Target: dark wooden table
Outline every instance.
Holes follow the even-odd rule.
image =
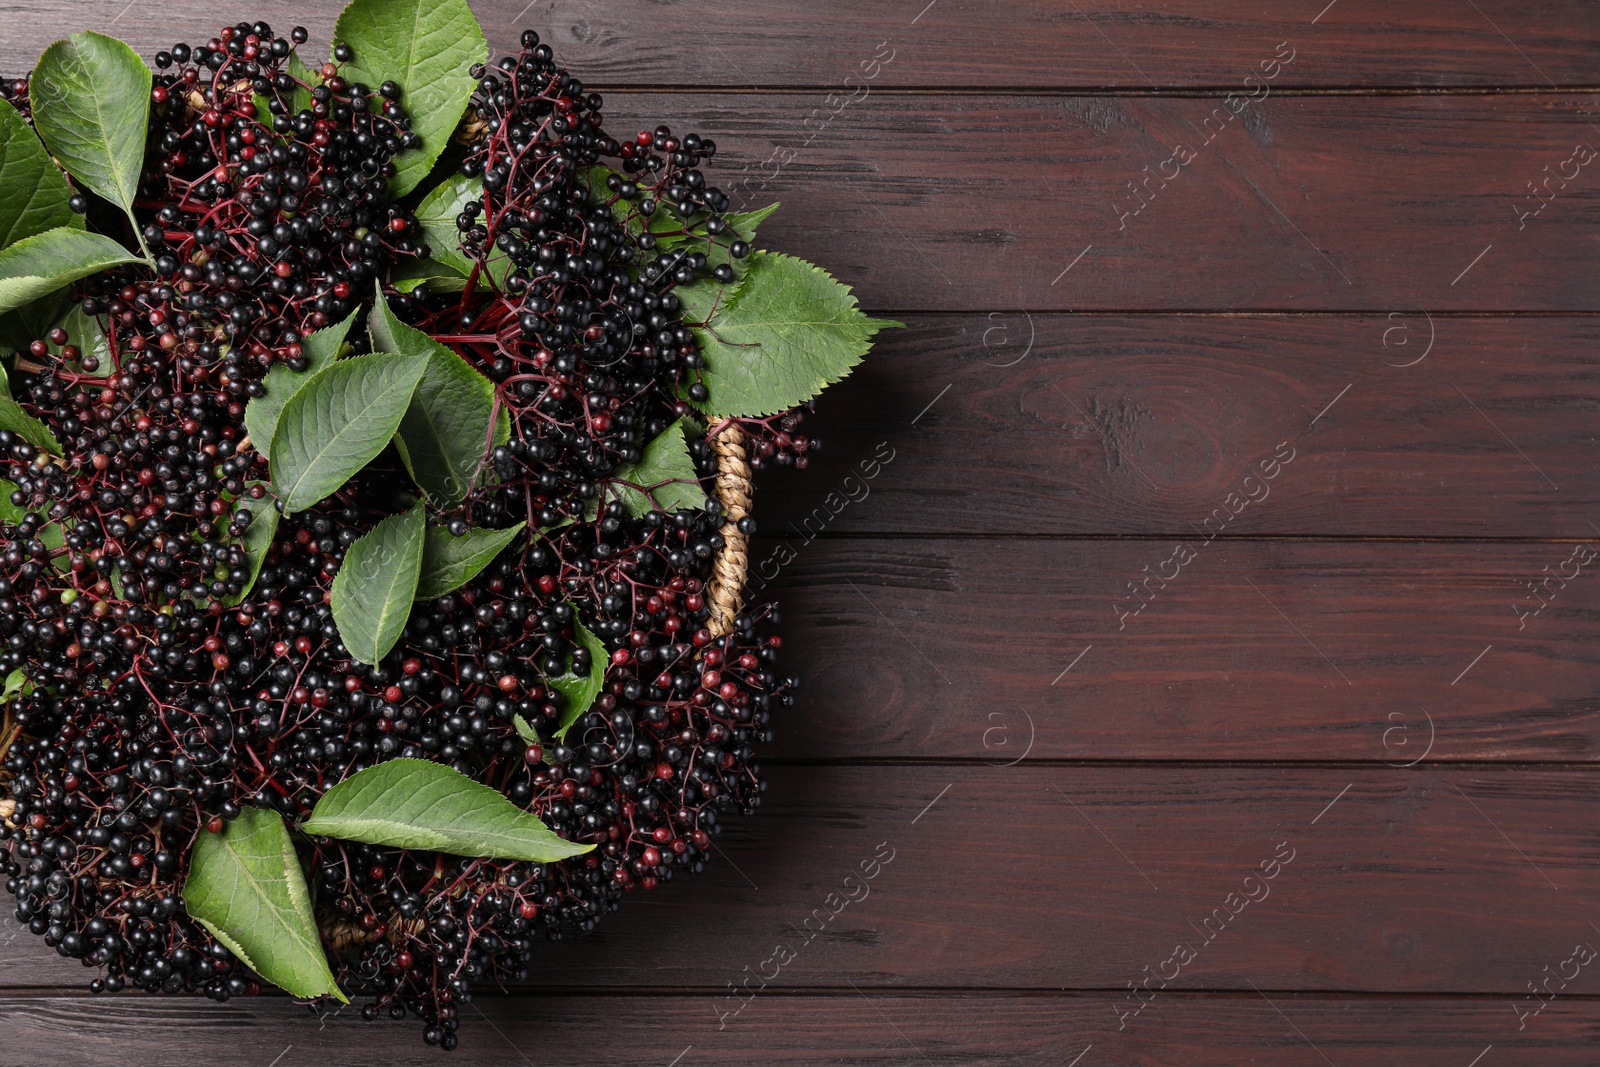
[[[478,11],[497,49],[533,25],[608,102],[618,129],[667,123],[716,136],[719,183],[747,202],[784,201],[764,244],[816,259],[856,286],[867,308],[908,322],[820,409],[821,461],[762,483],[756,578],[783,601],[791,660],[808,684],[773,753],[768,806],[724,835],[714,870],[635,899],[596,936],[549,947],[527,988],[474,1001],[454,1063],[543,1065],[874,1064],[1562,1067],[1600,1063],[1600,717],[1600,450],[1599,206],[1600,4],[1575,0],[1123,0],[827,0],[823,2],[484,0]],[[352,1009],[321,1024],[288,1000],[92,999],[85,978],[7,920],[0,928],[0,1064],[277,1066],[441,1063],[410,1025],[362,1025]],[[211,17],[143,0],[12,0],[0,10],[0,70],[18,72],[57,34],[89,26],[121,33],[144,51],[212,33]],[[338,4],[296,0],[263,12],[327,41]]]

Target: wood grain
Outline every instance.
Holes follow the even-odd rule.
[[[1028,751],[1033,758],[1412,762],[1417,759],[1594,761],[1600,753],[1600,577],[1593,562],[1563,590],[1551,583],[1545,609],[1522,583],[1558,570],[1574,546],[1489,543],[1212,542],[1189,537],[1176,540],[841,539],[789,543],[793,560],[773,542],[757,541],[756,570],[779,569],[770,591],[783,606],[788,666],[804,679],[796,711],[780,724],[778,752],[789,757],[977,759],[1004,764]],[[1146,569],[1178,577],[1129,591]],[[1194,554],[1181,569],[1174,560],[1178,543]]]
[[[670,112],[719,140],[715,180],[740,200],[786,205],[762,230],[763,244],[826,263],[873,308],[905,310],[1086,309],[1594,310],[1595,289],[1587,283],[1600,209],[1594,180],[1572,160],[1575,145],[1600,143],[1589,121],[1600,98],[1587,94],[1457,98],[1336,96],[1271,98],[1231,121],[1222,103],[1199,99],[875,96],[844,112],[806,148],[812,99],[782,94],[713,102],[697,96],[629,96],[620,110],[641,120]],[[1555,177],[1542,215],[1523,221],[1517,212],[1539,206],[1526,186],[1564,167],[1578,176],[1563,190]],[[1196,153],[1187,166],[1167,165],[1179,144]]]
[[[594,937],[574,937],[537,952],[530,984],[557,991],[694,989],[725,995],[727,984],[759,973],[781,943],[795,956],[774,980],[778,986],[1122,990],[1188,943],[1196,957],[1174,983],[1175,989],[1527,995],[1525,984],[1570,955],[1574,942],[1600,940],[1588,924],[1600,907],[1600,855],[1590,821],[1572,815],[1600,803],[1600,778],[1581,768],[982,766],[775,767],[759,818],[739,819],[719,841],[720,860],[700,876],[631,897]],[[86,976],[21,935],[8,947],[7,981],[14,986],[81,986]],[[1249,905],[1218,930],[1203,921],[1234,893],[1263,890],[1243,881],[1286,842],[1294,857]]]
[[[1600,1034],[1600,1006],[1592,999],[1558,999],[1522,1032],[1504,998],[1380,998],[1303,995],[1169,995],[1125,1032],[1117,1032],[1113,1005],[1107,996],[858,994],[845,989],[841,995],[772,995],[720,1030],[704,996],[596,997],[479,997],[467,1009],[457,1061],[494,1065],[561,1064],[576,1067],[663,1067],[681,1053],[680,1065],[769,1063],[800,1067],[965,1065],[1063,1067],[1092,1045],[1078,1066],[1145,1065],[1326,1067],[1318,1049],[1341,1067],[1463,1067],[1492,1045],[1492,1063],[1509,1067],[1590,1067]],[[438,1067],[441,1054],[418,1041],[415,1023],[363,1024],[350,1009],[320,1026],[300,1007],[273,997],[220,1005],[153,998],[107,1000],[51,997],[0,1001],[0,1065],[18,1067],[59,1061],[62,1048],[72,1049],[75,1067],[185,1067],[222,1062],[293,1067],[332,1063],[344,1067]]]
[[[520,29],[536,28],[584,82],[607,86],[814,86],[828,91],[865,72],[860,65],[886,39],[896,51],[871,84],[889,87],[988,87],[1160,89],[1237,88],[1285,40],[1298,52],[1276,81],[1291,86],[1417,87],[1595,85],[1600,20],[1587,4],[1482,0],[1476,5],[1420,0],[1398,5],[1372,0],[1342,0],[1324,13],[1325,1],[1234,8],[1195,0],[1060,3],[1026,0],[1000,5],[974,5],[952,0],[787,3],[720,0],[673,7],[641,0],[479,0],[473,5],[498,55],[513,47]],[[147,55],[182,38],[203,41],[232,13],[138,5],[124,10],[125,0],[92,3],[44,0],[0,12],[0,70],[21,71],[62,30],[110,27]],[[271,4],[270,20],[282,31],[297,22],[307,25],[324,55],[339,4],[290,0]]]
[[[880,344],[849,380],[829,390],[806,425],[826,445],[807,471],[778,470],[758,482],[759,522],[770,533],[1120,534],[1188,538],[1284,440],[1298,453],[1259,504],[1247,507],[1223,529],[1222,535],[1595,537],[1600,516],[1600,320],[1589,318],[1429,316],[1415,309],[1386,315],[1250,316],[1035,315],[1016,310],[908,317],[908,330],[882,333]]]
[[[1593,831],[1600,738],[1600,562],[1530,591],[1598,530],[1596,250],[1600,180],[1574,146],[1598,146],[1600,7],[1543,0],[1345,0],[1229,6],[1195,0],[866,2],[483,0],[474,4],[498,52],[533,25],[606,103],[611,129],[700,129],[720,142],[711,177],[744,204],[783,200],[761,243],[823,262],[875,309],[909,321],[806,424],[827,442],[809,471],[762,477],[754,579],[783,602],[788,662],[807,682],[782,721],[761,816],[732,821],[707,872],[634,897],[594,935],[545,947],[528,987],[463,1009],[467,1062],[519,1064],[1238,1064],[1588,1067],[1600,1042],[1600,979],[1592,964],[1535,1017],[1528,987],[1600,935],[1600,850]],[[320,1024],[282,997],[228,1003],[80,995],[90,972],[56,957],[8,916],[0,924],[0,1065],[437,1064],[412,1025],[365,1026],[348,1010]],[[215,31],[209,11],[95,0],[16,0],[0,6],[0,72],[21,72],[50,40],[87,26],[123,35],[144,53]],[[327,42],[340,0],[287,0],[267,14]],[[1180,943],[1196,957],[1135,1017],[1129,986],[1168,965]],[[737,1016],[729,985],[759,973],[781,943],[798,954]],[[1255,904],[1230,899],[1279,847],[1295,851]],[[835,896],[881,846],[894,852],[854,903]],[[1295,448],[1260,500],[1262,467],[1283,441]]]
[[[1575,146],[1600,144],[1590,117],[1600,103],[1596,93],[1457,97],[1279,96],[1248,107],[1238,116],[1212,99],[997,96],[874,95],[843,111],[820,132],[806,132],[817,99],[802,94],[642,94],[620,96],[612,109],[614,128],[652,127],[660,120],[715,136],[721,149],[707,176],[741,203],[783,202],[786,208],[763,227],[761,244],[827,264],[871,308],[893,311],[941,310],[1228,309],[1405,311],[1600,310],[1591,278],[1600,207],[1600,159],[1584,170],[1574,159]],[[1197,154],[1184,166],[1164,166],[1180,144]],[[1527,191],[1529,182],[1547,182],[1548,204]]]

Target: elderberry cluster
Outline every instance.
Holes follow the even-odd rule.
[[[518,431],[493,457],[507,506],[525,501],[526,517],[545,526],[582,512],[597,483],[620,465],[638,460],[644,445],[708,394],[698,375],[704,359],[678,288],[706,279],[729,284],[751,246],[731,228],[728,197],[705,181],[700,164],[716,155],[716,142],[658,126],[620,142],[603,129],[602,98],[558,66],[548,45],[526,30],[520,54],[472,71],[480,80],[472,111],[481,136],[459,167],[464,178],[482,177],[482,196],[467,200],[456,221],[459,247],[478,267],[466,294],[431,297],[420,288],[413,313],[421,327],[446,340],[494,381]],[[755,462],[774,458],[803,467],[814,442],[792,434],[801,414],[791,412],[769,419],[734,419],[755,442]]]
[[[338,321],[353,311],[392,258],[417,255],[414,217],[386,200],[395,155],[417,143],[393,82],[376,87],[347,82],[329,62],[316,86],[301,85],[286,69],[293,45],[261,22],[237,24],[199,47],[180,43],[156,55],[151,132],[140,196],[160,206],[143,230],[160,282],[174,293],[149,313],[187,317],[186,329],[160,338],[193,364],[189,372],[224,373],[231,380],[252,380],[280,360],[300,369],[302,334]],[[296,28],[291,40],[303,44],[306,31]],[[257,102],[265,101],[269,124]],[[347,47],[336,54],[347,62]]]
[[[711,631],[708,580],[725,540],[722,509],[635,512],[603,493],[608,479],[705,395],[695,320],[680,292],[702,279],[733,282],[750,247],[700,168],[716,144],[660,126],[620,142],[603,131],[602,104],[528,31],[520,54],[471,73],[480,81],[455,167],[484,190],[459,212],[455,249],[473,265],[464,285],[396,289],[395,271],[431,252],[413,213],[387,196],[396,156],[416,146],[398,86],[346,82],[346,46],[306,85],[288,72],[292,44],[264,23],[236,24],[202,45],[157,53],[147,157],[136,212],[152,265],[109,272],[75,290],[88,336],[54,330],[34,343],[10,383],[23,411],[51,432],[59,451],[0,430],[0,474],[14,485],[0,529],[0,678],[22,672],[0,741],[2,864],[21,919],[59,953],[97,971],[90,989],[199,992],[218,1000],[260,991],[258,978],[185,912],[181,891],[193,845],[252,805],[300,820],[331,785],[389,758],[433,759],[494,787],[567,839],[597,846],[580,858],[541,865],[308,838],[304,852],[340,987],[368,994],[363,1017],[418,1015],[429,1043],[455,1048],[460,1010],[475,985],[525,977],[538,939],[588,931],[630,891],[702,869],[728,812],[753,812],[765,787],[752,757],[796,683],[776,673],[775,609],[748,609],[726,634]],[[329,602],[347,548],[384,518],[411,507],[405,466],[392,449],[320,504],[282,519],[255,576],[244,543],[271,471],[244,431],[244,410],[274,365],[305,369],[305,336],[360,312],[376,281],[396,311],[489,377],[511,431],[462,505],[435,517],[455,533],[527,523],[528,533],[463,587],[414,611],[398,644],[377,666],[355,662],[340,639]],[[797,434],[798,411],[732,421],[755,442],[752,459],[804,464],[817,443]],[[566,699],[551,679],[603,671],[601,694],[563,737]],[[705,486],[718,473],[714,451],[697,436],[689,450]],[[604,643],[602,662],[576,636],[580,625]],[[5,82],[5,99],[22,108],[27,83]]]
[[[32,120],[28,78],[10,79],[0,77],[0,98],[10,104],[31,124]]]

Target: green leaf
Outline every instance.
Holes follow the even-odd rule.
[[[423,505],[419,504],[404,513],[387,517],[350,545],[331,587],[331,609],[341,638],[354,659],[370,665],[377,665],[400,638],[417,592],[425,541]]]
[[[288,400],[276,427],[269,455],[274,483],[286,512],[291,513],[316,503],[334,491],[379,454],[397,430],[428,363],[426,358],[379,353],[339,361],[314,376]]]
[[[464,291],[467,278],[453,267],[430,258],[407,259],[396,268],[388,280],[397,291],[410,294],[425,284],[432,292],[453,293]]]
[[[737,212],[724,216],[725,222],[738,238],[748,242],[753,242],[759,225],[777,211],[780,205],[777,201],[759,208],[745,212]]]
[[[632,516],[641,516],[654,509],[666,512],[703,509],[706,504],[706,495],[686,443],[684,420],[679,419],[646,445],[639,461],[616,469],[608,478],[601,498],[606,502],[619,498]],[[597,517],[600,502],[592,501],[587,518]]]
[[[751,253],[741,260],[731,256],[731,243],[736,239],[753,242],[759,225],[780,206],[774,203],[753,211],[726,216],[729,229],[714,239],[704,234],[703,227],[696,231],[701,239],[710,242],[707,247],[695,247],[707,254],[709,265],[714,266],[726,263],[734,270],[734,280],[727,284],[710,277],[702,278],[687,286],[677,287],[674,291],[682,302],[682,320],[692,323],[704,323],[718,310],[732,305],[744,285],[749,264],[760,256]],[[662,238],[657,247],[668,251],[683,246],[688,239],[684,237]]]
[[[35,132],[12,106],[0,107],[0,248],[56,227],[80,224],[80,219],[68,205],[71,193],[66,179],[51,160]]]
[[[583,647],[589,650],[591,662],[588,676],[573,673],[569,656],[568,668],[562,675],[547,679],[551,687],[563,694],[567,704],[560,721],[557,736],[563,739],[570,728],[587,712],[602,689],[605,672],[610,663],[610,653],[599,639],[579,622],[574,619],[574,638]]]
[[[277,530],[279,518],[274,499],[268,494],[258,499],[252,499],[247,493],[239,499],[239,506],[253,515],[251,523],[242,536],[241,543],[247,555],[248,577],[239,593],[228,599],[227,606],[233,606],[243,601],[254,587]]]
[[[50,46],[43,54],[29,84],[35,126],[56,159],[84,185],[127,212],[130,219],[143,164],[152,88],[152,72],[129,46],[111,37],[85,31]]]
[[[14,483],[4,479],[0,479],[0,523],[15,525],[20,522],[27,514],[27,510],[12,503],[11,494],[19,491],[19,487]]]
[[[140,261],[118,243],[107,237],[68,226],[61,226],[17,242],[0,252],[0,313],[11,311],[87,276],[114,266]]]
[[[463,252],[456,219],[468,202],[483,199],[482,177],[469,178],[453,170],[450,175],[424,197],[415,214],[432,258],[457,270],[464,276],[471,272],[475,262]]]
[[[389,194],[397,198],[415,187],[425,178],[447,144],[477,84],[468,72],[471,65],[488,62],[488,44],[467,0],[352,0],[338,18],[334,38],[354,49],[354,59],[342,65],[341,75],[349,81],[360,81],[374,87],[393,79],[403,90],[400,100],[422,142],[420,149],[403,152],[394,159],[398,172],[390,179]]]
[[[735,240],[753,244],[758,227],[779,208],[776,202],[752,211],[735,213],[723,216],[726,227],[720,235],[709,235],[702,222],[691,227],[689,234],[658,238],[658,250],[665,252],[684,247],[706,254],[708,269],[728,263],[735,269],[737,281],[749,259],[741,260],[732,256],[731,247]],[[658,205],[657,216],[664,210]]]
[[[693,324],[705,323],[716,313],[728,307],[736,298],[746,279],[748,264],[759,256],[753,253],[742,262],[734,260],[735,280],[730,283],[722,283],[710,277],[701,278],[689,285],[675,287],[673,291],[681,303],[681,317],[683,322]]]
[[[60,445],[48,427],[28,413],[13,399],[5,369],[0,365],[0,428],[19,435],[35,447],[42,448],[57,456],[63,452]]]
[[[248,401],[244,417],[246,430],[257,452],[270,456],[272,441],[283,410],[289,399],[316,374],[335,360],[356,317],[353,311],[344,321],[310,334],[302,340],[302,353],[307,362],[306,370],[297,373],[281,363],[273,365],[262,381],[265,393]]]
[[[416,599],[427,600],[443,596],[468,582],[485,568],[527,526],[524,521],[506,530],[473,529],[458,537],[442,527],[428,527],[425,538],[421,573],[416,592]]]
[[[97,316],[85,315],[80,301],[74,301],[57,324],[68,333],[68,344],[78,347],[80,351],[80,358],[91,356],[97,361],[95,370],[89,373],[74,365],[74,371],[100,378],[108,377],[114,369],[110,342]]]
[[[513,726],[519,737],[531,744],[541,744],[540,739],[536,731],[520,713],[513,713]]]
[[[344,349],[344,343],[357,318],[357,312],[353,312],[343,321],[314,332],[302,339],[302,354],[308,365],[304,375],[316,374],[336,360]]]
[[[733,257],[730,250],[734,241],[740,240],[753,245],[758,226],[778,209],[779,204],[775,202],[755,210],[731,214],[724,217],[728,228],[720,235],[711,238],[708,247],[704,248],[709,266],[713,267],[725,263],[732,265],[737,272],[741,272],[748,261],[748,256],[742,261]]]
[[[309,834],[384,846],[444,852],[453,855],[546,863],[588,853],[595,846],[572,843],[557,836],[538,817],[516,806],[497,790],[477,782],[450,767],[420,759],[399,758],[370,767],[333,786],[322,796],[301,829]]]
[[[48,296],[34,300],[12,311],[0,315],[0,351],[9,350],[19,353],[26,352],[34,340],[46,337],[52,328],[57,325],[71,303],[68,290],[62,289]]]
[[[613,191],[607,184],[611,178],[637,183],[637,179],[603,165],[591,165],[581,168],[580,173],[588,189],[587,202],[591,204],[608,203],[613,218],[635,236],[645,232],[647,220],[649,231],[661,242],[682,241],[686,235],[678,232],[685,228],[680,216],[663,201],[658,200],[656,210],[648,217],[638,210],[639,195],[630,200]]]
[[[778,413],[809,400],[829,384],[846,376],[871,347],[871,339],[880,329],[900,324],[868,317],[860,311],[848,289],[815,265],[784,255],[758,251],[747,260],[746,275],[734,298],[716,310],[707,326],[695,328],[705,362],[700,379],[711,395],[700,407],[707,415],[756,417]]]
[[[274,811],[248,806],[219,833],[201,832],[194,846],[182,894],[188,913],[254,971],[298,998],[329,996],[347,1002],[331,973],[314,918],[305,877],[280,814]]]
[[[15,668],[5,678],[3,691],[0,691],[0,704],[10,703],[18,697],[26,694],[29,690],[30,682],[22,668]]]
[[[53,553],[64,547],[66,531],[64,530],[61,522],[49,522],[41,529],[38,536],[41,542]]]
[[[286,72],[299,83],[293,87],[286,102],[290,106],[290,116],[313,109],[312,89],[322,84],[321,71],[315,71],[308,67],[299,57],[297,49],[291,49]]]
[[[397,319],[380,296],[369,319],[374,342],[404,355],[427,359],[427,369],[401,424],[398,437],[401,456],[416,483],[438,504],[451,507],[466,497],[490,447],[495,391],[494,385],[449,348]]]
[[[285,103],[287,116],[292,118],[300,112],[312,109],[314,103],[309,86],[321,85],[320,74],[309,69],[299,57],[297,49],[291,49],[285,69],[286,73],[305,85],[295,84],[287,94],[274,90],[274,95]],[[274,118],[270,108],[270,98],[260,93],[255,93],[253,97],[257,120],[270,128]]]

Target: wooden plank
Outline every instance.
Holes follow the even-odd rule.
[[[1109,998],[1068,996],[882,995],[866,989],[834,996],[772,995],[720,1030],[704,996],[600,997],[479,997],[465,1010],[459,1055],[474,1064],[606,1064],[612,1067],[771,1063],[796,1067],[969,1065],[1063,1067],[1085,1052],[1075,1067],[1133,1063],[1228,1067],[1244,1064],[1325,1067],[1324,1054],[1341,1067],[1463,1067],[1492,1047],[1482,1062],[1503,1067],[1589,1067],[1600,1032],[1600,1006],[1592,999],[1558,999],[1520,1033],[1504,999],[1394,998],[1173,994],[1120,1033]],[[343,1067],[437,1067],[440,1053],[418,1041],[415,1022],[364,1024],[349,1010],[320,1024],[301,1008],[277,997],[217,1004],[163,998],[99,1000],[53,997],[0,1001],[9,1062],[39,1067],[70,1063],[74,1067],[177,1067],[224,1062],[294,1067],[333,1062]]]
[[[775,768],[760,817],[733,821],[708,872],[629,899],[596,935],[551,945],[540,952],[530,983],[556,991],[690,987],[725,996],[724,1011],[739,1005],[726,987],[771,966],[780,943],[790,956],[774,983],[794,987],[1065,989],[1121,991],[1170,960],[1181,943],[1195,955],[1173,980],[1174,988],[1208,991],[1294,990],[1505,995],[1507,1024],[1527,982],[1568,958],[1576,941],[1600,942],[1589,924],[1600,907],[1600,851],[1589,821],[1574,816],[1600,802],[1600,780],[1586,769],[1156,766],[1045,767],[1026,761],[1010,769],[963,765]],[[86,978],[18,938],[7,950],[9,984],[51,988]],[[1588,993],[1597,979],[1586,971],[1566,992]]]
[[[782,200],[787,207],[762,228],[763,245],[814,259],[854,286],[866,306],[887,310],[1313,309],[1401,311],[1600,310],[1590,278],[1599,208],[1592,192],[1600,166],[1583,169],[1578,158],[1600,140],[1589,123],[1600,94],[1451,97],[1283,96],[1234,112],[1212,99],[873,95],[814,138],[801,127],[814,102],[806,95],[645,94],[618,98],[613,128],[632,129],[670,117],[674,126],[714,134],[722,147],[709,176],[740,204]],[[1549,181],[1548,204],[1528,190],[1529,183]],[[1189,163],[1171,162],[1181,144]]]
[[[1472,97],[1281,97],[1244,110],[1239,118],[1217,100],[1156,98],[873,96],[805,146],[808,98],[787,95],[714,101],[695,96],[629,96],[620,106],[637,119],[676,112],[682,125],[713,133],[723,147],[713,178],[740,202],[782,201],[786,207],[762,229],[763,244],[826,263],[873,307],[904,310],[1279,309],[1396,310],[1594,310],[1597,298],[1588,278],[1597,220],[1592,177],[1578,163],[1599,140],[1588,121],[1600,98],[1591,94]]]
[[[782,469],[758,481],[758,520],[773,534],[931,533],[1155,535],[1190,539],[1230,494],[1268,494],[1222,527],[1222,535],[1596,537],[1600,508],[1600,444],[1593,431],[1600,404],[1600,319],[1436,317],[1414,312],[1340,317],[1037,315],[1016,311],[908,317],[908,329],[881,334],[881,344],[849,380],[830,389],[805,427],[826,445],[803,474]],[[1267,486],[1257,467],[1288,441],[1296,458]]]
[[[718,0],[673,10],[645,0],[567,0],[528,5],[522,0],[478,0],[476,10],[498,54],[512,47],[521,28],[536,28],[583,80],[610,87],[696,85],[845,87],[917,87],[1150,88],[1240,87],[1287,43],[1295,58],[1270,84],[1277,86],[1411,87],[1593,85],[1600,20],[1589,5],[1481,0],[1476,7],[1436,0],[1395,5],[1373,0],[1337,0],[1231,9],[1197,0],[1089,0],[1070,6],[1038,0],[983,5],[964,0],[825,2],[804,5]],[[56,36],[85,26],[118,32],[147,55],[181,37],[198,41],[215,33],[222,16],[204,10],[123,9],[122,1],[45,0],[0,13],[0,68],[21,71]],[[325,44],[341,5],[337,0],[290,0],[273,4],[269,19],[282,29],[303,22]],[[886,41],[893,61],[864,67]]]
[[[788,666],[804,679],[796,711],[778,723],[780,754],[806,758],[976,758],[1004,764],[1028,750],[1033,758],[1414,762],[1428,760],[1593,760],[1600,756],[1600,613],[1600,581],[1593,561],[1565,589],[1541,586],[1547,608],[1522,583],[1559,571],[1576,546],[1566,544],[1213,542],[1186,540],[1071,541],[963,539],[823,540],[798,544],[770,589],[784,610]],[[758,542],[753,565],[764,574],[789,558],[774,542]],[[1145,574],[1177,574],[1163,588]]]

